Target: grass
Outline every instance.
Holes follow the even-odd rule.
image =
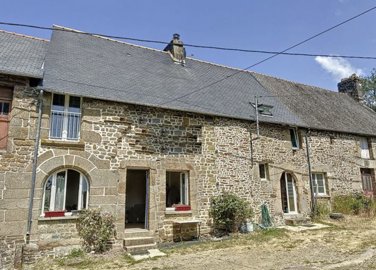
[[[288,236],[287,232],[283,229],[271,228],[272,229],[262,230],[250,234],[244,235],[239,234],[233,235],[229,238],[218,241],[197,242],[196,244],[185,245],[183,244],[174,246],[170,248],[161,249],[161,251],[170,254],[174,253],[185,254],[193,252],[197,252],[201,251],[210,250],[230,248],[236,246],[243,246],[270,241],[274,239],[287,238]]]

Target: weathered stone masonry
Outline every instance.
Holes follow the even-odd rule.
[[[33,213],[32,240],[45,255],[59,253],[59,246],[80,244],[75,229],[75,218],[49,219],[40,217],[44,183],[50,174],[61,168],[74,168],[88,177],[90,188],[89,207],[98,207],[115,214],[119,242],[123,236],[125,220],[126,169],[146,169],[150,171],[149,203],[149,225],[159,241],[173,240],[172,221],[178,219],[197,218],[203,221],[202,230],[206,234],[210,229],[209,209],[211,197],[225,191],[235,192],[250,201],[258,214],[261,203],[267,202],[276,223],[282,219],[280,181],[283,171],[292,172],[296,180],[298,195],[298,207],[300,214],[309,212],[310,193],[305,143],[302,139],[300,149],[292,150],[290,139],[289,128],[281,125],[260,124],[260,137],[256,139],[255,124],[247,121],[208,116],[84,98],[82,106],[81,138],[79,142],[52,141],[48,139],[51,96],[48,92],[44,96],[42,131]],[[27,208],[31,178],[31,166],[36,120],[35,95],[25,89],[27,82],[18,83],[15,87],[7,151],[0,154],[0,225],[2,264],[6,266],[14,261],[15,245],[22,244],[26,228]],[[328,201],[335,194],[361,190],[360,171],[362,167],[376,168],[375,160],[364,160],[360,158],[360,136],[312,130],[309,135],[309,145],[313,172],[325,172],[328,179],[329,192]],[[166,174],[168,170],[189,171],[191,212],[175,214],[166,213]],[[257,166],[261,161],[269,164],[269,179],[260,182]],[[372,138],[372,152],[376,154],[376,139]],[[300,130],[301,138],[306,130]]]

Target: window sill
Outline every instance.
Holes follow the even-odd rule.
[[[330,199],[331,196],[329,195],[315,195],[315,198],[320,199]]]
[[[73,148],[81,150],[84,150],[85,146],[85,143],[82,141],[68,141],[58,140],[42,139],[41,144],[43,146],[50,146],[58,148]]]
[[[191,210],[189,211],[180,211],[170,210],[166,210],[165,213],[167,215],[192,215],[192,211]]]
[[[75,220],[79,218],[79,216],[77,215],[66,215],[68,216],[52,217],[46,217],[40,216],[38,219],[38,221],[48,221],[65,220]]]

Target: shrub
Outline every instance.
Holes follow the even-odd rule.
[[[374,201],[370,198],[363,195],[364,194],[357,193],[353,193],[355,194],[347,195],[341,195],[334,197],[333,202],[333,211],[338,212],[345,214],[352,214],[357,215],[363,213],[365,213],[371,216],[376,208],[376,205]]]
[[[214,228],[217,233],[222,232],[226,234],[232,232],[238,232],[240,225],[244,223],[246,219],[252,217],[252,210],[248,202],[234,194],[229,193],[225,193],[217,197],[213,197],[211,200],[211,205],[210,214],[213,219]]]
[[[319,220],[323,218],[328,217],[328,216],[330,212],[330,208],[328,204],[323,202],[318,202],[316,206],[314,215],[314,219],[318,219]]]
[[[89,251],[102,252],[108,250],[109,247],[108,242],[111,238],[115,237],[116,234],[113,216],[109,213],[101,213],[99,209],[89,209],[81,211],[79,218],[77,227],[79,236],[83,239],[83,246],[86,252],[91,252]]]

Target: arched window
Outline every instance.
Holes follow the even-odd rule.
[[[89,188],[87,179],[84,175],[74,170],[68,169],[66,170],[59,171],[49,176],[45,184],[42,211],[43,214],[48,211],[65,211],[68,213],[74,210],[79,210],[87,208],[88,202]]]

